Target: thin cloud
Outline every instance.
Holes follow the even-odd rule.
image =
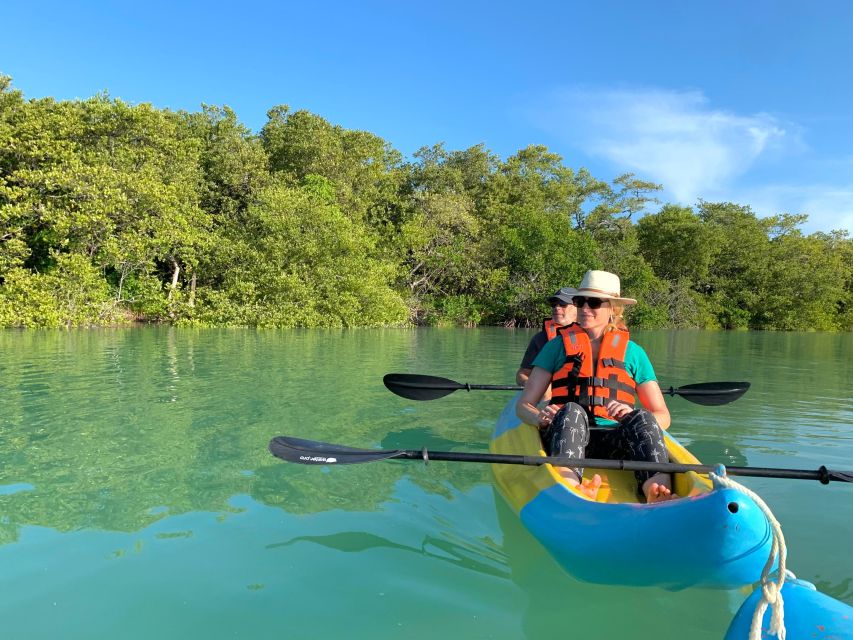
[[[568,90],[557,94],[553,108],[538,112],[540,124],[590,155],[604,158],[623,170],[635,172],[642,177],[658,181],[678,201],[689,204],[712,193],[722,191],[751,168],[762,154],[796,140],[796,133],[770,115],[760,114],[746,116],[712,108],[703,94],[697,91],[671,91],[655,89],[627,90],[594,89],[590,90]]]
[[[781,213],[808,214],[808,219],[803,228],[803,232],[810,233],[816,231],[845,230],[849,233],[853,228],[853,184],[842,186],[823,184],[812,184],[808,185],[769,185],[745,191],[734,202],[748,202],[756,213],[761,216],[773,215]]]

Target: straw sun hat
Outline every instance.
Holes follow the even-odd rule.
[[[574,295],[597,298],[616,301],[626,305],[634,304],[638,301],[632,298],[621,297],[620,280],[617,275],[606,271],[596,270],[590,270],[585,273],[581,283]]]

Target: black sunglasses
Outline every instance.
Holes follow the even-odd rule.
[[[551,306],[554,307],[560,307],[564,308],[573,303],[569,302],[564,302],[555,300],[551,302]]]
[[[581,296],[576,296],[572,298],[574,306],[581,308],[586,304],[591,310],[596,310],[609,301],[598,298]]]

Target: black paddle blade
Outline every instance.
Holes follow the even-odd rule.
[[[289,462],[310,465],[350,464],[364,463],[392,458],[400,456],[403,452],[396,450],[370,450],[354,448],[286,436],[276,436],[269,442],[269,450],[274,456]]]
[[[408,374],[388,373],[383,378],[383,383],[392,393],[408,399],[421,401],[437,399],[448,395],[466,386],[451,380],[434,376]]]
[[[727,404],[736,400],[746,393],[750,386],[750,382],[706,382],[687,385],[677,388],[671,388],[663,392],[670,395],[679,395],[691,402],[702,405],[711,406],[717,406]]]

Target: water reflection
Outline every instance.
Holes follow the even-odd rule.
[[[31,491],[35,489],[35,487],[28,483],[15,483],[11,484],[5,485],[0,485],[0,495],[10,495],[24,491]]]
[[[747,466],[749,462],[747,458],[738,447],[719,440],[694,440],[685,443],[691,452],[704,464],[723,464],[727,466]]]
[[[663,640],[680,640],[688,636],[693,640],[710,640],[722,637],[737,603],[742,599],[740,594],[718,590],[692,589],[676,592],[650,587],[618,587],[580,582],[566,573],[522,525],[518,517],[506,504],[500,495],[495,491],[495,507],[503,537],[503,548],[509,564],[511,578],[526,598],[522,624],[525,639],[544,638],[555,630],[570,624],[572,636],[595,638],[655,638]],[[665,561],[665,544],[663,536],[661,550],[649,550],[650,553],[661,553],[661,562]]]
[[[509,577],[504,555],[495,549],[484,540],[460,540],[456,542],[435,536],[425,535],[419,547],[394,542],[386,537],[366,532],[356,531],[348,531],[328,535],[298,536],[284,542],[267,545],[269,549],[285,547],[305,542],[348,553],[359,553],[376,549],[401,551],[418,554],[474,572],[502,578]]]
[[[824,580],[816,579],[812,581],[820,592],[845,602],[849,602],[853,601],[853,578],[849,577],[837,582],[832,582]]]

